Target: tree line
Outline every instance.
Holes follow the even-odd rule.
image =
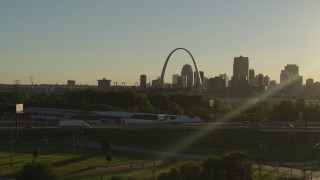
[[[150,92],[128,91],[108,91],[96,89],[87,89],[85,90],[68,90],[61,94],[53,93],[46,93],[4,92],[0,92],[0,113],[3,114],[6,112],[6,104],[15,103],[24,103],[24,107],[43,107],[48,108],[77,109],[87,111],[123,111],[149,113],[161,113],[181,115],[198,116],[207,121],[212,121],[219,120],[219,117],[231,112],[236,114],[230,121],[234,122],[253,121],[294,121],[299,119],[299,112],[311,113],[316,114],[320,114],[320,104],[306,103],[304,99],[284,100],[272,106],[269,105],[263,101],[258,102],[246,109],[238,112],[239,107],[243,104],[237,104],[230,107],[223,106],[220,99],[207,95],[184,93],[186,92]],[[209,100],[214,100],[214,106],[209,108]]]
[[[173,168],[168,172],[163,173],[159,176],[158,180],[195,180],[226,179],[245,179],[249,180],[253,179],[252,174],[252,166],[248,160],[248,153],[241,151],[234,151],[218,156],[212,156],[205,160],[201,162],[191,162],[183,164],[177,167]]]

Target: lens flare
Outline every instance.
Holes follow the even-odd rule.
[[[228,113],[218,119],[215,120],[220,123],[225,123],[231,120],[237,116],[240,113],[244,112],[249,109],[256,105],[259,101],[261,101],[274,94],[286,88],[295,81],[298,80],[299,76],[296,76],[281,84],[275,87],[271,88],[267,91],[266,92],[254,97],[250,98],[247,100],[240,106],[234,109]],[[169,148],[170,151],[175,152],[179,152],[185,149],[203,137],[208,135],[215,130],[219,126],[209,126],[206,128],[197,130],[193,133],[187,136],[179,142],[177,142],[174,146],[170,147]]]

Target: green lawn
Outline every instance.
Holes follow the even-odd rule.
[[[287,179],[294,180],[299,180],[302,178],[300,177],[292,176],[288,173],[279,173],[265,170],[261,170],[261,179],[265,179],[280,180],[289,180]],[[259,178],[259,173],[258,169],[255,169],[253,172],[253,179],[257,179],[258,180]]]
[[[152,177],[154,176],[156,180],[160,175],[161,174],[165,172],[169,172],[171,168],[179,166],[190,161],[181,161],[174,164],[170,164],[158,166],[154,168],[152,167],[141,169],[131,170],[121,171],[123,172],[107,173],[94,174],[83,176],[76,176],[65,178],[66,179],[70,180],[85,179],[92,180],[109,179],[116,176],[119,177],[126,179],[135,180],[145,179],[149,180],[154,178]],[[293,180],[297,180],[302,178],[299,177],[292,176],[288,173],[281,173],[264,170],[261,170],[261,178],[264,179],[284,180],[288,179]],[[258,180],[259,178],[259,173],[258,169],[254,169],[253,172],[253,179]]]
[[[143,161],[147,158],[141,155],[125,153],[113,152],[112,153],[113,158],[111,162],[106,161],[104,156],[100,149],[84,148],[81,150],[77,149],[74,154],[72,146],[67,146],[63,147],[39,147],[39,155],[35,161],[45,162],[49,163],[55,167],[57,171],[61,173],[65,172],[78,170],[90,168],[100,166],[113,166],[117,165]],[[11,167],[10,158],[10,148],[1,146],[0,151],[0,177],[14,177],[16,173],[20,170],[25,163],[34,160],[32,153],[34,147],[20,145],[14,148],[13,157],[13,167]]]
[[[106,173],[92,174],[84,176],[75,176],[66,178],[64,179],[72,180],[83,179],[96,180],[100,180],[102,176],[103,179],[110,179],[115,176],[116,176],[128,179],[152,179],[154,174],[154,177],[159,177],[161,173],[168,172],[169,172],[171,168],[178,166],[184,163],[189,162],[187,161],[181,161],[174,164],[167,164],[154,167],[150,167],[146,168],[131,170],[127,170],[119,172],[110,173]]]
[[[259,145],[260,139],[262,139],[263,146],[261,150],[261,158],[263,163],[286,162],[301,162],[306,160],[306,149],[303,140],[304,134],[297,134],[297,142],[289,141],[289,135],[285,133],[266,133],[262,134],[256,130],[240,129],[234,129],[230,130],[216,130],[199,138],[180,152],[189,153],[210,154],[210,148],[209,137],[211,136],[214,155],[220,155],[232,150],[242,150],[248,152],[250,161],[258,161]],[[73,159],[73,146],[53,147],[42,147],[39,142],[44,136],[44,129],[38,129],[21,129],[19,132],[19,142],[38,144],[40,152],[37,161],[46,161],[51,163],[59,172],[63,172],[83,169],[98,166],[111,166],[126,163],[141,161],[147,159],[142,155],[112,152],[113,159],[110,163],[106,161],[100,149],[85,148],[81,151],[77,150]],[[133,130],[129,129],[115,130],[93,129],[76,129],[77,134],[81,139],[81,141],[87,141],[100,142],[102,137],[108,137],[113,144],[150,149],[161,150],[170,150],[172,147],[193,134],[200,130],[180,129],[153,129]],[[20,145],[14,148],[14,159],[13,167],[10,167],[10,147],[7,145],[10,138],[10,130],[4,130],[0,132],[0,177],[14,177],[15,173],[22,167],[24,163],[33,160],[32,150],[38,146]],[[65,128],[59,129],[47,129],[47,135],[50,145],[59,143],[66,144],[72,144],[74,136],[75,129]],[[309,160],[316,160],[320,155],[312,149],[312,141],[309,141]],[[315,135],[312,139],[316,140]]]
[[[54,166],[58,172],[62,173],[65,172],[86,169],[101,166],[113,166],[117,165],[143,161],[149,158],[142,155],[114,152],[112,154],[114,159],[110,162],[106,161],[103,154],[99,148],[91,148],[75,149],[75,152],[72,146],[55,147],[50,146],[46,147],[38,147],[39,151],[39,155],[35,161],[47,162]],[[15,174],[21,169],[25,162],[29,162],[33,160],[32,152],[35,147],[28,145],[20,145],[14,148],[13,159],[13,167],[10,166],[10,148],[5,146],[1,146],[0,151],[0,177],[10,178],[15,177]],[[169,164],[157,166],[155,168],[151,167],[139,169],[116,172],[100,173],[77,177],[78,176],[68,177],[64,179],[102,179],[110,179],[115,176],[124,177],[128,179],[152,179],[154,171],[154,176],[158,177],[161,173],[170,171],[172,167],[178,166],[186,162],[179,162],[175,164]],[[287,177],[294,178],[289,176],[289,174],[275,173],[274,172],[262,171],[261,176],[273,179],[286,179]],[[258,179],[258,172],[256,169],[253,173],[254,179]]]

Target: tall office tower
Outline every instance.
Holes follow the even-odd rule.
[[[185,88],[187,83],[187,78],[186,76],[182,76],[177,74],[174,74],[172,77],[172,87],[177,88]]]
[[[265,86],[270,87],[270,77],[268,75],[264,77],[264,82]]]
[[[187,87],[190,88],[193,86],[193,71],[191,65],[187,64],[185,64],[182,69],[181,74],[182,76],[186,76],[187,78]]]
[[[264,75],[262,74],[258,74],[257,77],[257,84],[260,88],[261,87],[265,85],[264,79]]]
[[[298,66],[294,64],[287,64],[289,65],[285,66],[284,70],[281,70],[280,77],[280,84],[281,84],[287,87],[286,90],[290,91],[301,88],[302,86],[303,77],[299,75],[299,66]]]
[[[249,72],[249,84],[250,86],[254,86],[256,84],[254,83],[255,81],[254,82],[255,77],[255,73],[254,69],[250,69]]]
[[[203,77],[203,82],[202,80],[203,85],[203,89],[207,89],[207,85],[208,79],[207,77]]]
[[[294,64],[287,64],[289,65],[285,66],[285,71],[289,72],[293,75],[299,75],[299,66],[298,66]]]
[[[248,80],[249,63],[249,59],[248,57],[244,57],[240,56],[241,57],[236,57],[234,58],[233,71],[233,77],[237,78],[238,79],[243,78],[247,80]]]
[[[172,77],[172,85],[173,87],[178,84],[178,76],[180,75],[176,74],[173,74]]]
[[[240,56],[241,57],[236,57],[234,58],[233,69],[233,76],[231,80],[231,86],[233,94],[243,95],[249,93],[248,79],[249,63],[249,58]]]
[[[287,81],[295,81],[301,77],[299,74],[299,66],[292,64],[287,64],[289,65],[285,66],[284,70],[281,70],[280,79],[280,84],[287,83],[292,83]],[[302,86],[302,83],[301,84]]]
[[[207,91],[213,93],[226,93],[226,89],[228,85],[228,76],[226,74],[222,74],[213,78],[208,79]]]
[[[140,76],[140,86],[141,90],[145,90],[147,87],[147,76],[143,74],[141,75]]]
[[[194,87],[199,88],[200,88],[200,84],[199,77],[196,71],[194,73]],[[203,86],[204,76],[204,72],[203,71],[199,71],[200,77],[200,78]]]
[[[98,88],[102,89],[106,89],[110,88],[110,84],[111,80],[108,80],[104,78],[101,80],[97,80],[98,82]]]
[[[183,75],[182,76],[178,76],[177,87],[182,88],[188,87],[187,86],[187,76]]]
[[[224,82],[225,85],[223,86],[228,87],[229,83],[229,76],[226,74],[220,74],[219,77],[221,77],[224,81]]]

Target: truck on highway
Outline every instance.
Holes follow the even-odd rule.
[[[81,127],[92,128],[89,124],[82,120],[65,119],[61,119],[59,122],[59,127]]]

